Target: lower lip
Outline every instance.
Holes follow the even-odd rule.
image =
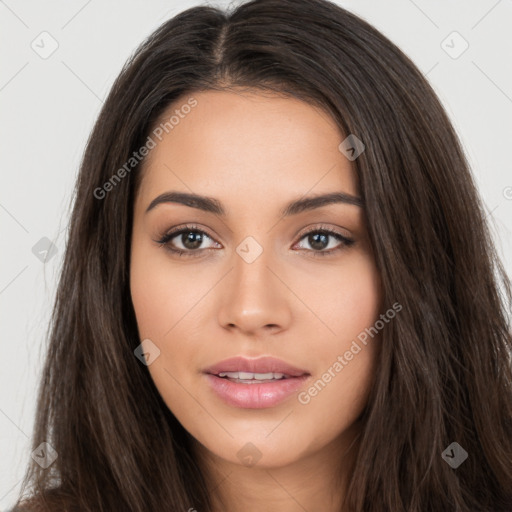
[[[231,381],[226,378],[222,378],[212,374],[206,374],[209,383],[215,393],[228,404],[235,407],[254,409],[267,408],[276,406],[288,398],[299,390],[310,375],[304,375],[300,377],[293,377],[274,381],[276,382],[254,383],[245,384]]]

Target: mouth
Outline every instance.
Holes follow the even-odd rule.
[[[296,367],[282,360],[269,356],[252,359],[240,356],[236,356],[219,362],[204,370],[205,373],[216,375],[222,378],[224,377],[245,380],[266,380],[299,377],[310,373],[307,370]]]
[[[273,407],[279,404],[301,389],[311,375],[308,371],[296,367],[276,358],[266,357],[251,359],[240,357],[234,357],[220,362],[204,371],[211,389],[226,403],[231,406],[243,408],[254,409]]]
[[[289,379],[290,378],[296,378],[282,373],[273,372],[263,373],[241,372],[220,372],[217,376],[221,378],[224,378],[234,382],[246,384],[254,384],[268,382],[273,382],[277,380]]]

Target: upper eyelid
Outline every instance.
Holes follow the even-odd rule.
[[[335,236],[336,235],[348,240],[351,240],[351,235],[341,233],[335,228],[325,225],[325,223],[319,223],[321,224],[312,225],[305,228],[295,235],[300,240],[305,236],[311,233],[325,231],[331,236]],[[215,237],[211,235],[207,230],[198,226],[190,225],[185,225],[180,227],[174,228],[166,232],[160,239],[161,240],[167,239],[167,242],[187,231],[193,231],[201,233],[207,236],[213,241],[217,243]],[[193,253],[197,251],[189,251]]]

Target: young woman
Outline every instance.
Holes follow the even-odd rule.
[[[92,133],[80,171],[65,258],[51,326],[49,348],[38,400],[32,456],[18,510],[134,511],[318,511],[343,512],[512,511],[512,385],[509,281],[495,252],[481,203],[459,141],[441,104],[421,73],[397,47],[360,18],[325,0],[253,0],[228,13],[211,7],[194,7],[169,20],[145,41],[117,78]]]

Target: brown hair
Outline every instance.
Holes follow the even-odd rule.
[[[415,65],[392,43],[362,19],[326,0],[253,0],[227,12],[205,6],[188,9],[162,25],[141,45],[114,83],[87,144],[76,188],[66,252],[49,333],[49,345],[38,397],[33,449],[46,440],[59,454],[48,470],[31,461],[22,492],[35,496],[42,510],[123,511],[211,510],[205,479],[191,451],[189,436],[163,402],[147,370],[132,353],[140,343],[129,291],[129,253],[136,177],[142,168],[140,164],[100,200],[96,193],[145,141],[165,109],[178,98],[200,90],[242,88],[280,92],[324,107],[345,135],[356,133],[367,148],[354,162],[364,202],[369,234],[383,286],[383,310],[398,301],[404,308],[383,330],[381,356],[364,419],[361,444],[343,510],[358,512],[490,511],[512,510],[512,343],[508,316],[511,300],[510,283],[497,256],[481,204],[457,135],[433,90]],[[470,454],[461,466],[453,470],[440,455],[455,440]]]

